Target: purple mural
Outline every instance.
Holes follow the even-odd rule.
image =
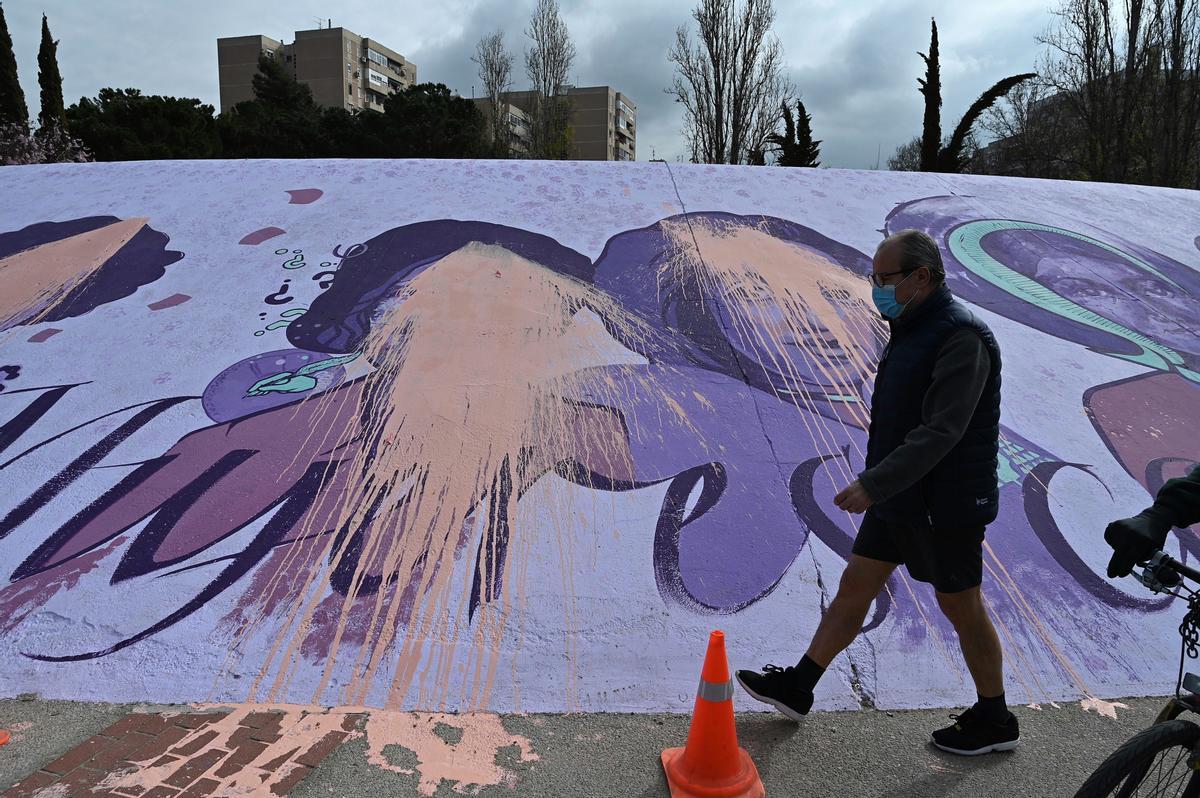
[[[529,167],[546,205],[466,189],[521,182],[506,164],[413,164],[379,179],[440,192],[424,218],[381,224],[353,216],[359,165],[346,164],[319,188],[275,190],[300,167],[258,165],[264,216],[208,229],[189,203],[139,209],[145,218],[85,207],[68,223],[0,213],[0,287],[40,268],[49,276],[0,308],[0,524],[0,645],[22,663],[12,689],[55,675],[68,697],[224,698],[445,708],[675,709],[687,702],[671,693],[696,633],[719,620],[756,662],[768,644],[786,652],[819,618],[853,542],[856,522],[831,500],[863,467],[872,376],[887,336],[865,278],[880,230],[926,229],[942,244],[952,290],[968,303],[1009,323],[994,326],[1006,352],[1052,345],[1041,385],[1017,364],[1006,395],[1000,517],[987,534],[984,593],[1006,648],[1014,689],[1029,701],[1120,696],[1168,678],[1150,665],[1155,631],[1172,627],[1165,601],[1103,577],[1102,513],[1131,508],[1200,458],[1192,430],[1200,416],[1200,340],[1191,308],[1200,289],[1196,265],[1163,255],[1133,230],[1105,231],[1013,206],[1005,219],[989,217],[977,202],[900,182],[881,192],[854,189],[874,177],[771,170],[757,190],[747,170],[733,170],[705,189],[700,171],[683,170],[681,194],[651,165],[630,174],[547,164]],[[896,572],[821,706],[952,704],[961,668],[946,646],[952,633],[925,585]],[[188,664],[97,694],[89,679],[136,662],[181,660]],[[1076,405],[1082,424],[1041,425],[1021,387]],[[788,192],[838,192],[855,208],[839,219],[778,200]],[[603,627],[625,640],[614,660],[600,656]],[[155,186],[164,173],[130,166],[130,185]],[[993,203],[1017,196],[1003,182],[980,181]],[[680,210],[689,191],[726,210]],[[1176,530],[1181,553],[1200,557],[1193,531]],[[50,178],[34,168],[19,170],[13,187]],[[212,209],[229,200],[197,190]],[[578,208],[548,196],[572,191]],[[622,688],[623,671],[647,683]]]

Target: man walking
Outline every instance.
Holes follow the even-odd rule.
[[[996,519],[999,499],[997,472],[1000,408],[1001,359],[997,342],[985,324],[951,296],[937,244],[923,232],[908,229],[886,238],[876,250],[871,278],[874,302],[891,327],[891,339],[879,363],[872,400],[866,470],[834,499],[840,510],[865,515],[835,597],[822,618],[805,656],[793,667],[766,666],[763,672],[738,671],[737,679],[752,697],[771,704],[795,721],[812,707],[814,687],[834,657],[848,646],[860,630],[870,606],[897,565],[904,564],[912,578],[933,584],[940,608],[957,632],[962,654],[976,686],[979,700],[950,726],[933,732],[934,745],[956,754],[973,755],[1015,748],[1019,739],[1018,724],[1005,702],[1000,641],[985,609],[980,589],[985,526]]]

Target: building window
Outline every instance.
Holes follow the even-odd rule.
[[[387,67],[389,63],[388,58],[372,49],[368,48],[367,55],[369,60],[381,66]]]
[[[380,86],[386,88],[389,84],[388,78],[384,75],[372,69],[368,68],[368,74],[369,80],[372,85]]]

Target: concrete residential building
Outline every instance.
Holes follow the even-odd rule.
[[[633,161],[636,157],[636,104],[627,96],[609,86],[580,87],[564,86],[564,92],[571,105],[570,122],[574,131],[573,159],[592,160]],[[531,90],[507,93],[508,101],[524,109],[531,108],[535,94]]]
[[[530,120],[528,114],[520,107],[510,101],[502,105],[503,122],[507,125],[510,137],[510,146],[512,155],[519,158],[528,156],[530,149]],[[473,99],[490,126],[491,122],[491,105],[487,97]]]
[[[226,112],[239,102],[253,99],[252,82],[259,56],[264,54],[284,63],[298,81],[309,86],[318,105],[330,107],[342,107],[349,111],[367,109],[382,110],[384,97],[416,83],[416,66],[398,53],[375,40],[361,36],[347,29],[330,27],[295,32],[295,41],[289,44],[260,35],[220,38],[217,42],[221,113]]]

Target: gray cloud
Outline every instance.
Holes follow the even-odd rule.
[[[814,134],[823,141],[824,165],[870,169],[879,150],[881,166],[896,147],[920,132],[922,108],[915,81],[924,68],[916,52],[927,47],[929,14],[939,16],[944,86],[944,127],[949,129],[974,98],[998,78],[1033,68],[1039,49],[1035,39],[1049,21],[1045,0],[1010,0],[1003,4],[933,4],[916,0],[858,0],[854,3],[817,0],[801,5],[779,1],[776,31],[784,46],[790,76],[813,117]],[[216,37],[256,33],[291,40],[293,30],[315,27],[315,18],[332,12],[322,0],[296,0],[283,13],[278,4],[248,0],[212,0],[203,4],[151,3],[129,0],[81,3],[76,0],[45,0],[39,5],[10,2],[4,5],[30,109],[38,107],[36,60],[42,9],[48,14],[54,36],[61,40],[59,54],[68,104],[105,86],[138,87],[145,92],[195,97],[217,105]],[[639,108],[638,159],[683,155],[679,106],[662,90],[671,83],[672,66],[665,57],[678,25],[689,22],[692,3],[679,0],[559,0],[579,52],[572,78],[577,85],[609,84],[633,97]],[[477,39],[500,28],[515,57],[514,86],[524,89],[523,32],[534,0],[451,0],[439,3],[385,3],[344,0],[332,21],[385,43],[417,62],[420,80],[443,82],[466,97],[479,88],[474,65],[469,59]]]

